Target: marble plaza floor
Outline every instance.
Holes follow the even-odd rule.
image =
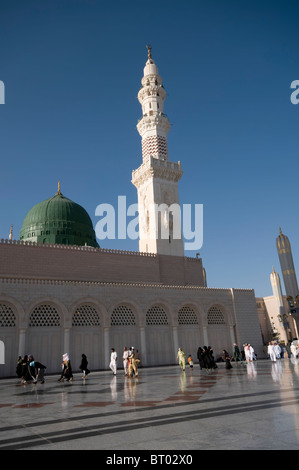
[[[233,369],[227,371],[223,364],[218,364],[218,369],[210,372],[200,370],[197,364],[192,371],[188,367],[184,373],[176,366],[140,369],[138,378],[123,377],[123,371],[119,369],[116,377],[109,371],[92,372],[85,381],[80,374],[74,374],[74,383],[58,382],[59,375],[48,375],[44,384],[31,384],[21,385],[18,379],[0,379],[0,450],[27,450],[100,450],[113,451],[131,450],[140,451],[176,451],[185,454],[198,450],[299,450],[299,364],[289,359],[283,359],[273,363],[267,359],[244,365],[233,363]]]

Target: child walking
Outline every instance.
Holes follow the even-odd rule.
[[[193,368],[193,360],[190,354],[188,357],[188,361],[191,371]]]

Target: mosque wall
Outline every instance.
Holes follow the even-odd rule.
[[[234,310],[236,322],[235,324],[238,326],[237,337],[238,343],[242,345],[249,342],[255,349],[256,355],[260,358],[264,356],[263,347],[255,348],[263,334],[258,319],[256,300],[255,297],[250,295],[249,291],[241,291],[237,289],[231,289],[232,294],[235,312]]]
[[[40,244],[21,242],[10,242],[3,240],[0,243],[0,276],[13,276],[21,278],[27,278],[98,281],[113,282],[150,282],[179,285],[204,285],[202,259],[160,255],[156,254],[94,248],[77,246]]]
[[[253,290],[217,289],[192,286],[170,286],[153,284],[111,283],[57,280],[14,279],[9,277],[0,279],[0,340],[4,341],[6,353],[6,364],[0,366],[0,376],[14,376],[16,362],[18,355],[31,354],[38,360],[47,366],[47,373],[60,373],[60,365],[62,353],[69,352],[74,370],[78,370],[82,352],[88,356],[90,370],[108,369],[111,346],[117,350],[119,358],[118,367],[122,368],[121,358],[123,347],[133,346],[140,351],[142,364],[146,366],[175,364],[178,347],[182,347],[187,355],[191,354],[195,360],[198,346],[209,345],[214,349],[215,357],[221,355],[223,347],[232,353],[233,341],[251,342],[260,358],[262,353],[262,341],[255,321],[248,317],[257,317],[256,305]]]

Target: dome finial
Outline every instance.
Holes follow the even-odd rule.
[[[152,59],[151,51],[152,47],[150,44],[147,44],[146,47],[148,50],[148,59]]]
[[[60,185],[60,179],[58,182],[58,190],[56,194],[59,195],[61,194]]]

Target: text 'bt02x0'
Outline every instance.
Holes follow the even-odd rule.
[[[142,462],[146,462],[152,465],[161,465],[165,464],[169,465],[188,465],[192,464],[192,455],[188,454],[187,455],[173,454],[152,454],[146,459],[141,459],[141,457],[118,456],[115,454],[106,458],[106,465],[132,465],[135,469]]]

